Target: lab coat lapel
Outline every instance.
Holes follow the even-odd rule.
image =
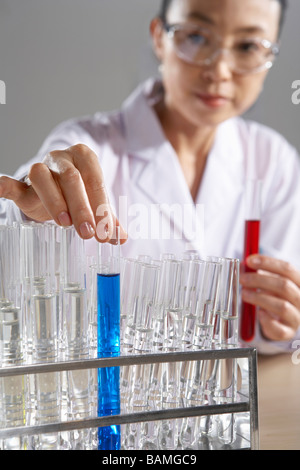
[[[243,175],[245,162],[243,156],[240,139],[237,132],[234,118],[225,122],[219,126],[216,136],[214,145],[209,155],[202,181],[197,197],[197,202],[201,203],[205,205],[205,209],[209,214],[209,219],[213,219],[225,206],[225,204],[230,206],[238,192],[242,196],[244,180]]]

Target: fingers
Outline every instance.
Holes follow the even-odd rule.
[[[85,239],[89,239],[95,235],[95,220],[83,180],[79,169],[75,166],[71,148],[63,151],[54,151],[47,155],[42,164],[34,165],[31,169],[29,176],[33,186],[55,221],[57,221],[62,225],[69,225],[73,224],[80,236]],[[89,167],[89,159],[87,158],[84,163]],[[92,167],[90,171],[94,171]]]
[[[247,265],[251,268],[255,270],[259,269],[264,270],[271,273],[280,275],[285,277],[289,279],[293,282],[300,287],[300,272],[288,262],[276,259],[271,257],[260,255],[251,255],[247,260]]]
[[[89,148],[84,145],[77,145],[67,150],[67,152],[71,152],[74,165],[78,170],[82,179],[90,209],[93,216],[93,224],[98,240],[102,242],[108,241],[113,237],[115,224],[115,218],[109,200],[104,181],[104,177],[96,155]]]
[[[30,185],[4,176],[0,178],[0,196],[14,201],[27,216],[37,221],[43,221],[52,219],[61,226],[68,226],[73,224],[80,236],[85,239],[95,236],[99,242],[117,243],[116,227],[119,227],[118,238],[121,244],[126,241],[127,235],[116,218],[110,205],[101,168],[94,152],[85,145],[78,144],[65,150],[50,152],[45,158],[43,162],[32,165],[28,174]]]
[[[42,163],[35,163],[30,170],[28,176],[30,178],[31,184],[40,200],[42,204],[47,210],[53,220],[60,225],[64,226],[68,226],[72,224],[71,218],[69,214],[67,204],[59,187],[56,183],[48,167]]]
[[[96,154],[90,150],[86,145],[78,144],[67,150],[67,151],[72,153],[73,160],[75,167],[79,170],[87,195],[88,199],[94,218],[95,223],[96,237],[100,242],[104,242],[108,241],[114,244],[117,242],[116,231],[116,227],[119,227],[119,240],[122,245],[127,239],[127,235],[117,219],[111,207],[104,180],[104,176]]]
[[[240,281],[243,287],[242,294],[243,301],[259,307],[260,317],[260,323],[266,337],[272,340],[285,340],[292,339],[300,325],[300,273],[292,266],[287,262],[260,255],[255,255],[247,259],[247,263],[250,268],[257,270],[256,272],[246,273],[241,274]]]
[[[263,335],[267,338],[272,341],[288,341],[294,338],[295,330],[289,326],[282,323],[275,318],[267,312],[263,310],[259,310],[259,315],[260,327]]]
[[[241,284],[252,292],[255,292],[257,289],[263,292],[268,292],[269,295],[278,299],[281,299],[282,302],[286,301],[291,303],[298,309],[300,310],[300,290],[298,286],[292,281],[284,277],[279,276],[269,275],[266,273],[255,272],[257,273],[246,273],[241,275],[240,280]]]
[[[247,303],[254,305],[267,312],[275,319],[285,325],[291,328],[295,332],[300,325],[300,315],[299,311],[293,304],[286,300],[275,296],[265,291],[245,289],[242,292],[242,300]]]
[[[90,148],[82,144],[78,144],[64,150],[52,151],[47,155],[42,163],[38,163],[32,166],[29,175],[32,186],[44,207],[54,220],[60,225],[74,225],[79,235],[84,239],[88,239],[94,236],[101,242],[113,240],[114,227],[119,224],[113,213],[105,187],[103,174],[96,155]],[[126,235],[122,229],[121,239],[123,243],[126,239]]]

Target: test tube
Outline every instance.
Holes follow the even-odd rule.
[[[61,275],[62,271],[61,258],[62,229],[62,228],[55,224],[48,223],[52,225],[52,232],[54,248],[54,270],[55,274],[54,279],[55,286],[56,308],[57,320],[56,318],[57,335],[58,359],[63,359],[61,356],[61,346],[60,348],[61,332],[60,330],[62,314],[61,309],[62,309],[61,296]]]
[[[8,362],[12,364],[23,360],[24,352],[22,339],[24,323],[21,307],[21,290],[20,267],[19,230],[17,226],[0,226],[0,306],[1,312],[0,323],[1,335],[0,360],[5,363]]]
[[[30,298],[30,306],[32,349],[32,361],[41,363],[58,361],[57,325],[58,313],[57,292],[55,264],[55,249],[54,224],[32,223],[22,227],[26,233],[27,253],[28,257],[25,262],[29,264],[26,268],[29,276]],[[61,399],[60,372],[36,374],[29,382],[30,398],[30,405],[34,404],[34,423],[38,425],[49,423],[58,422],[61,416]],[[60,450],[60,433],[50,433],[33,436],[30,440],[31,448],[39,450]]]
[[[162,351],[167,352],[172,352],[182,350],[182,339],[183,309],[186,290],[186,282],[184,266],[183,262],[178,259],[164,259],[162,263],[162,275],[159,293],[159,302],[162,303]],[[178,362],[161,363],[162,408],[175,408],[179,407],[181,398],[180,387],[180,377],[182,364]],[[177,419],[168,421],[162,421],[159,426],[158,435],[159,446],[164,450],[176,449],[178,444],[178,429],[179,421]]]
[[[13,305],[16,307],[20,307],[21,303],[21,289],[20,266],[20,237],[19,228],[16,224],[11,226],[0,226],[0,302],[0,307],[5,307],[9,305]]]
[[[84,242],[78,235],[73,227],[62,228],[61,254],[62,272],[62,300],[63,304],[62,313],[62,323],[61,327],[62,335],[61,346],[67,359],[81,359],[88,356],[88,314],[86,294],[86,272],[87,268]]]
[[[183,309],[183,303],[182,305],[183,298],[181,289],[182,271],[182,266],[180,261],[173,258],[173,256],[163,255],[161,265],[156,298],[155,305],[156,310],[154,332],[154,345],[157,351],[162,351],[164,346],[165,336],[164,314],[166,309],[176,309],[180,308]]]
[[[204,280],[197,307],[197,323],[194,336],[193,343],[194,348],[199,348],[208,349],[212,347],[213,327],[216,313],[220,290],[221,268],[222,268],[220,258],[208,257],[206,261]]]
[[[19,245],[19,231],[17,226],[1,226],[0,229],[0,359],[2,367],[17,366],[22,364],[24,360],[23,341],[23,319],[21,306],[20,285],[20,277],[19,264],[20,260]],[[0,379],[0,427],[8,427],[8,428],[25,425],[25,403],[26,385],[22,376],[14,376],[12,377],[4,377]],[[22,436],[18,437],[9,437],[2,440],[1,447],[4,450],[21,450],[25,449],[26,443],[26,438]]]
[[[191,349],[193,346],[193,342],[195,334],[195,330],[199,315],[199,311],[202,307],[203,299],[203,288],[206,281],[206,262],[195,258],[190,264],[184,308],[183,323],[183,341],[185,349]]]
[[[198,313],[203,301],[203,288],[205,283],[206,261],[200,259],[196,253],[189,252],[184,255],[191,260],[189,269],[183,319],[183,333],[182,337],[183,347],[188,350],[195,348],[193,344],[196,326],[198,323]],[[182,398],[186,401],[189,396],[190,399],[190,392],[189,388],[191,384],[191,379],[195,373],[194,367],[199,367],[201,363],[192,365],[192,363],[184,362],[182,364],[180,377]],[[186,418],[183,422],[181,433],[181,440],[186,444],[191,444],[192,431],[195,419],[190,418]],[[192,384],[195,385],[194,380]]]
[[[31,281],[33,270],[33,256],[34,258],[32,235],[31,227],[32,223],[28,222],[20,224],[20,253],[22,292],[22,300],[24,316],[24,343],[26,346],[26,363],[32,361],[32,355],[33,341],[32,337],[33,331],[31,305]]]
[[[69,360],[82,360],[89,357],[89,312],[87,302],[87,260],[84,241],[79,237],[74,227],[62,228],[61,237],[61,261],[62,271],[61,275],[62,291],[62,315],[60,328],[61,336],[60,346],[62,351],[62,356]],[[62,372],[63,419],[75,420],[87,418],[91,413],[95,399],[94,373],[91,369]],[[87,450],[91,448],[93,430],[88,428],[80,431],[72,431],[63,435],[65,448],[69,447],[74,450]]]
[[[196,318],[192,341],[192,350],[212,348],[213,326],[216,313],[216,309],[219,293],[221,266],[220,259],[209,257],[205,261],[201,269],[201,274],[197,290],[195,314]],[[186,376],[185,396],[186,400],[189,405],[203,405],[207,403],[206,392],[206,383],[209,376],[211,361],[207,360],[205,361],[191,361],[187,369]],[[194,432],[201,436],[207,433],[207,421],[206,417],[200,417],[195,420],[189,419],[184,421],[184,426],[181,433],[181,438],[183,442],[190,443],[195,439]]]
[[[10,377],[2,377],[0,381],[0,428],[7,428],[20,427],[26,425],[26,418],[25,401],[24,399],[26,391],[26,385],[22,376],[14,376]],[[5,437],[0,444],[2,450],[25,450],[27,442],[27,440],[25,436]],[[21,363],[6,364],[2,362],[1,366],[3,367],[21,365]]]
[[[246,260],[248,256],[259,253],[260,228],[261,208],[261,192],[262,182],[259,180],[249,180],[246,184],[246,191],[245,198],[246,208],[244,242],[244,252],[243,263],[245,272],[249,272],[253,271],[246,264]],[[241,312],[241,329],[240,334],[243,341],[248,342],[252,341],[255,336],[256,310],[256,306],[243,302],[242,301]]]
[[[240,263],[238,259],[221,258],[222,269],[221,274],[220,291],[217,308],[217,313],[214,334],[214,344],[216,348],[226,349],[238,347],[239,292],[239,281]],[[212,372],[207,382],[207,388],[210,393],[210,397],[213,403],[220,404],[226,404],[235,403],[237,396],[237,378],[238,366],[237,359],[223,359],[214,361],[212,365]],[[236,438],[236,418],[234,414],[226,414],[217,415],[215,419],[217,438],[225,444],[232,444]]]
[[[130,258],[123,259],[122,268],[122,275],[120,276],[121,300],[121,324],[120,326],[122,334],[121,339],[121,347],[124,354],[133,352],[135,334],[136,330],[135,326],[135,312],[137,308],[137,304],[139,301],[139,292],[140,278],[142,263],[138,260]]]
[[[140,273],[138,293],[138,301],[134,313],[135,336],[134,347],[135,354],[149,353],[153,352],[153,342],[154,320],[155,311],[154,306],[157,283],[158,275],[158,265],[142,263]],[[130,403],[133,409],[140,407],[147,408],[149,393],[151,386],[149,379],[151,375],[151,365],[137,365],[132,368],[131,380],[132,384]]]
[[[134,348],[136,352],[146,352],[150,353],[152,349],[153,339],[154,315],[154,309],[156,289],[157,289],[158,275],[159,268],[155,265],[142,263],[140,269],[139,290],[138,299],[134,313],[135,337]]]
[[[21,271],[23,287],[23,304],[25,319],[25,332],[27,351],[27,357],[28,361],[56,360],[58,351],[57,348],[57,326],[58,312],[57,291],[55,273],[55,249],[53,232],[54,228],[53,224],[43,224],[31,222],[32,223],[25,223],[21,225]]]
[[[35,224],[31,226],[34,258],[33,261],[33,272],[31,278],[31,285],[33,313],[33,356],[36,361],[54,361],[58,359],[57,336],[58,329],[57,324],[58,315],[57,308],[57,291],[55,273],[55,264],[54,225]]]
[[[116,244],[106,243],[99,243],[99,255],[97,279],[98,313],[98,358],[116,357],[120,355],[120,244],[119,231],[117,228]],[[120,376],[119,367],[98,368],[98,417],[112,415],[120,414]],[[119,450],[121,443],[121,430],[120,426],[113,425],[98,428],[98,450]]]
[[[97,278],[98,266],[96,261],[91,257],[88,260],[88,267],[87,272],[88,276],[87,291],[88,292],[87,299],[88,310],[89,326],[89,344],[90,356],[97,357]]]
[[[216,343],[219,343],[219,347],[225,348],[234,347],[238,347],[239,343],[238,332],[239,308],[239,279],[240,263],[238,259],[222,258],[222,271],[220,291],[219,300],[217,308],[220,315],[219,324],[219,337]]]

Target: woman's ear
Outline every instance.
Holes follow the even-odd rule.
[[[151,21],[150,26],[150,32],[152,39],[153,48],[157,58],[161,63],[163,56],[163,25],[161,19],[156,17]]]

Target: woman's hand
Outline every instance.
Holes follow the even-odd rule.
[[[292,339],[300,326],[300,272],[288,263],[284,261],[261,255],[252,255],[247,260],[247,266],[257,272],[253,272],[241,273],[240,280],[242,287],[242,300],[247,303],[255,305],[259,308],[258,312],[261,329],[263,334],[267,339],[275,341],[287,341]]]
[[[73,224],[80,236],[84,239],[88,239],[94,236],[100,241],[113,241],[114,229],[119,223],[115,217],[111,208],[105,187],[102,171],[95,153],[88,147],[82,144],[77,144],[65,150],[53,151],[46,156],[42,163],[33,164],[28,174],[29,183],[18,181],[3,175],[0,179],[0,197],[12,200],[28,218],[41,222],[48,220],[54,220],[58,225],[69,226]],[[122,229],[120,234],[121,242],[126,241],[126,234]]]

